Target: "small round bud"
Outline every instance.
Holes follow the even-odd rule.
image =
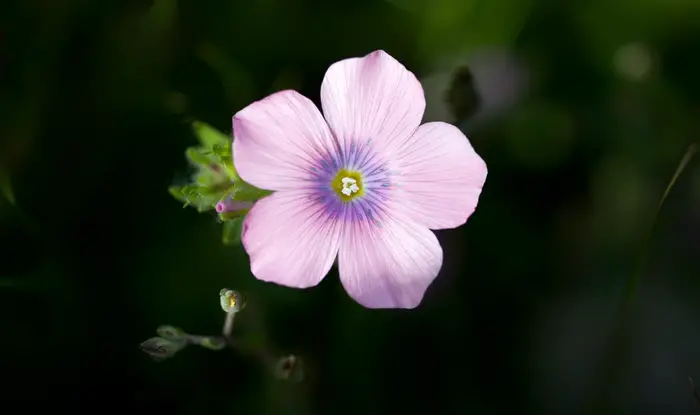
[[[278,379],[295,382],[299,382],[303,380],[304,375],[302,361],[294,355],[290,355],[279,359],[275,368],[275,375]]]
[[[157,360],[161,360],[172,357],[180,350],[186,346],[186,342],[178,342],[158,337],[154,337],[143,342],[140,346],[141,350],[148,354],[153,358]]]
[[[225,288],[220,291],[220,303],[223,310],[227,313],[231,312],[236,313],[242,310],[245,306],[245,302],[242,295],[236,291],[230,290]]]

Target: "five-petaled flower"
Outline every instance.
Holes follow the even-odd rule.
[[[340,279],[347,293],[363,306],[370,308],[415,308],[442,266],[442,248],[431,229],[454,228],[464,224],[475,209],[487,174],[486,166],[459,129],[446,123],[433,122],[420,125],[425,108],[424,92],[417,78],[400,63],[383,51],[376,51],[364,57],[347,59],[331,65],[324,77],[321,88],[322,114],[309,99],[292,90],[277,92],[244,108],[233,117],[234,142],[233,149],[234,163],[241,178],[253,185],[275,193],[256,202],[244,220],[242,242],[250,258],[252,272],[258,279],[290,287],[305,288],[317,285],[329,271],[337,257]]]

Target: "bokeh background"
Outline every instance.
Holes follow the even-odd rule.
[[[562,2],[551,0],[259,0],[22,0],[0,5],[0,167],[4,197],[0,201],[0,413],[43,411],[221,414],[696,414],[688,376],[700,377],[700,266],[696,256],[700,240],[700,165],[691,159],[662,208],[639,282],[631,298],[626,292],[662,194],[689,145],[700,138],[700,2],[693,0],[630,0]],[[280,89],[294,88],[317,101],[322,77],[330,63],[383,48],[416,73],[426,89],[426,119],[458,123],[491,170],[477,210],[465,227],[437,234],[445,250],[445,267],[417,310],[364,310],[345,294],[334,271],[317,287],[302,292],[255,281],[242,248],[223,246],[216,217],[185,208],[168,194],[167,187],[187,180],[191,172],[183,152],[197,143],[190,122],[198,119],[230,134],[232,115],[251,102]],[[156,363],[138,348],[163,323],[197,334],[218,334],[224,318],[217,295],[223,286],[245,292],[251,309],[238,315],[234,334],[280,357],[293,353],[302,359],[305,378],[299,383],[280,380],[258,359],[244,353],[189,347],[168,360]],[[626,297],[633,299],[622,325],[618,312]]]

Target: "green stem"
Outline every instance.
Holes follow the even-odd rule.
[[[636,293],[648,259],[648,255],[661,210],[670,192],[698,149],[698,144],[693,144],[687,149],[658,204],[646,237],[640,250],[634,271],[629,275],[625,294],[609,339],[609,344],[602,361],[601,369],[593,383],[593,392],[586,402],[585,413],[593,415],[600,415],[612,411],[604,412],[609,407],[612,399],[611,392],[619,377],[618,369],[627,345],[627,341],[630,328],[630,317],[635,310]]]
[[[228,340],[230,340],[231,336],[236,313],[237,311],[232,310],[227,313],[226,317],[222,331],[223,337]]]

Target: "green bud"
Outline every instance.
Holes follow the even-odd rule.
[[[228,313],[233,312],[235,313],[241,311],[245,306],[245,301],[242,295],[236,291],[224,288],[220,292],[220,304],[224,312]]]
[[[174,356],[179,351],[184,348],[187,344],[186,342],[173,341],[159,337],[154,337],[147,340],[140,345],[141,350],[142,350],[156,360],[163,360]]]
[[[289,355],[278,360],[275,369],[275,375],[278,379],[293,382],[299,382],[303,380],[304,374],[302,361],[294,355]]]
[[[167,325],[162,325],[157,328],[157,334],[161,337],[167,340],[176,341],[186,341],[188,336],[182,329],[175,327]]]
[[[217,351],[226,348],[227,344],[225,339],[221,337],[202,337],[198,342],[199,345],[208,349]]]

